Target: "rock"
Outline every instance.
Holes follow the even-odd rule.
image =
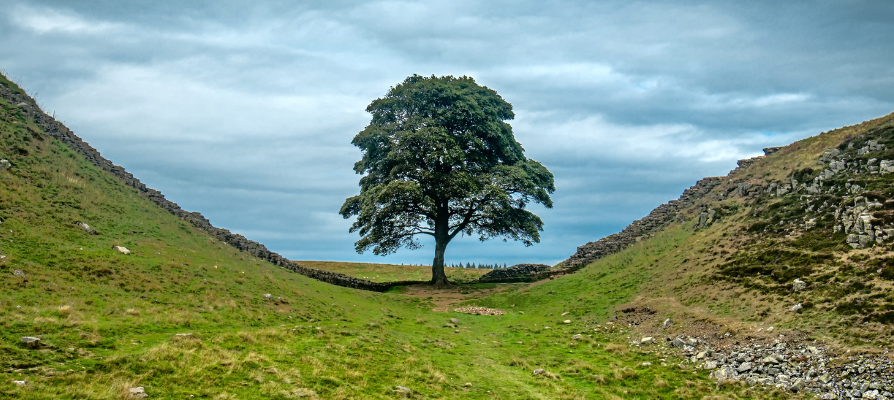
[[[670,345],[670,346],[679,348],[683,348],[686,344],[681,338],[677,338],[668,344]]]
[[[460,320],[456,318],[450,318],[450,322],[454,324],[459,324],[460,322]]]
[[[13,269],[12,273],[13,273],[14,276],[25,276],[25,273],[22,271],[18,269]]]
[[[653,338],[655,337],[644,337],[640,340],[640,344],[646,345],[653,344],[657,341]]]
[[[36,337],[27,337],[27,336],[20,339],[23,344],[28,347],[35,348],[40,346],[40,343],[41,339]]]
[[[75,224],[89,234],[97,234],[96,230],[89,226],[87,223],[83,222],[79,222]]]
[[[651,362],[643,362],[641,365],[645,367],[651,366],[652,365]]]
[[[735,370],[730,367],[725,366],[716,370],[709,375],[709,377],[718,381],[735,380],[737,379],[737,374]]]
[[[580,334],[576,334],[571,337],[572,340],[578,340],[582,339],[583,336]]]
[[[662,326],[663,328],[667,328],[671,326],[672,326],[673,323],[671,319],[669,318],[668,318],[663,322]]]
[[[268,293],[265,293],[262,295],[264,299],[271,300],[273,298],[272,294]]]
[[[718,364],[718,362],[716,361],[709,361],[705,363],[704,368],[704,369],[708,370],[712,370],[717,368]]]
[[[127,255],[128,254],[130,254],[130,250],[125,247],[116,245],[111,248],[113,249],[119,253]]]
[[[408,395],[412,393],[412,391],[409,387],[401,386],[397,385],[399,386],[394,386],[394,387],[393,391],[399,393]]]
[[[545,373],[546,371],[543,369],[535,369],[533,372],[534,375],[540,375]]]
[[[569,324],[573,321],[569,320],[564,320],[563,323],[565,324]]]
[[[823,152],[821,156],[822,160],[826,162],[830,160],[834,157],[840,154],[840,150],[836,148],[831,148],[833,149],[828,149]]]
[[[135,388],[130,388],[129,391],[130,398],[135,399],[147,398],[148,396],[145,392],[144,388],[142,387],[133,387]]]
[[[764,148],[763,151],[765,154],[765,156],[771,155],[781,149],[783,147],[767,147],[769,148]]]
[[[801,309],[803,308],[802,303],[798,303],[790,309],[790,312],[796,313],[797,312]]]
[[[737,372],[741,373],[744,372],[748,371],[752,369],[752,363],[750,362],[745,362],[741,364],[740,364],[738,368],[737,367]]]
[[[13,383],[17,386],[24,386],[26,385],[26,381],[24,381],[14,380]]]
[[[6,159],[0,159],[0,171],[9,169],[10,167],[11,169],[11,163]]]
[[[879,166],[879,173],[882,174],[886,174],[894,172],[894,160],[881,160]]]
[[[803,281],[798,278],[797,278],[793,281],[792,288],[795,292],[796,291],[804,290],[807,286],[806,282]]]

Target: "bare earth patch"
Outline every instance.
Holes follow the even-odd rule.
[[[467,286],[455,286],[444,288],[437,288],[428,284],[407,286],[406,295],[431,301],[434,305],[431,311],[440,312],[449,312],[456,304],[479,298],[508,289],[510,285],[497,285],[492,288],[471,288]]]

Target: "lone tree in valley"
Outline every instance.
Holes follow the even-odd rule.
[[[460,233],[480,235],[480,240],[501,237],[521,241],[528,247],[538,241],[543,223],[538,216],[525,209],[526,204],[537,202],[551,209],[552,202],[549,196],[555,190],[553,175],[541,164],[525,157],[523,148],[514,138],[510,125],[505,122],[514,118],[512,107],[493,90],[479,85],[470,77],[425,77],[414,75],[389,90],[385,97],[374,100],[365,110],[373,115],[370,124],[353,138],[352,143],[362,150],[362,159],[355,164],[354,170],[363,176],[360,180],[360,194],[346,200],[340,211],[343,218],[358,217],[350,229],[363,237],[355,243],[358,254],[370,249],[377,255],[391,254],[401,247],[415,249],[421,246],[416,235],[431,235],[435,241],[435,255],[432,265],[432,285],[449,285],[444,269],[444,256],[447,245]]]

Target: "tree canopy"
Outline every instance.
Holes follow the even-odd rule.
[[[417,235],[431,235],[436,243],[432,283],[439,285],[448,284],[444,271],[444,252],[448,243],[459,234],[478,235],[481,241],[497,237],[520,241],[528,245],[538,242],[543,223],[538,216],[524,208],[533,201],[551,209],[552,202],[549,196],[555,190],[553,175],[541,164],[525,157],[523,148],[515,139],[508,121],[514,118],[512,106],[491,89],[479,85],[470,77],[426,77],[413,75],[389,90],[385,97],[374,100],[365,110],[373,115],[370,124],[353,138],[352,143],[361,149],[362,159],[355,164],[354,170],[361,175],[359,195],[347,199],[339,212],[344,218],[357,217],[349,231],[362,235],[355,248],[361,253],[370,249],[377,255],[390,254],[403,247],[415,249],[421,246]]]

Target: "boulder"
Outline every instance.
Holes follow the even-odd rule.
[[[129,395],[131,399],[138,399],[147,398],[148,396],[145,392],[144,388],[142,387],[135,387],[129,389]]]
[[[803,281],[798,278],[796,278],[793,282],[792,287],[793,291],[798,291],[806,289],[807,285],[806,282]]]
[[[27,336],[20,339],[23,344],[27,347],[34,348],[39,347],[41,339],[36,337],[29,337]]]
[[[767,147],[769,148],[764,148],[763,151],[764,152],[766,156],[770,155],[776,152],[782,148],[783,147]]]
[[[408,395],[412,393],[411,389],[407,387],[398,385],[399,386],[394,386],[393,392],[394,390],[394,392]]]
[[[84,222],[77,222],[76,225],[89,234],[95,234],[98,232],[97,231]]]
[[[127,255],[130,254],[130,250],[125,247],[116,245],[111,247],[113,249],[119,253]]]
[[[9,169],[10,167],[11,169],[11,163],[6,159],[0,159],[0,171]]]

